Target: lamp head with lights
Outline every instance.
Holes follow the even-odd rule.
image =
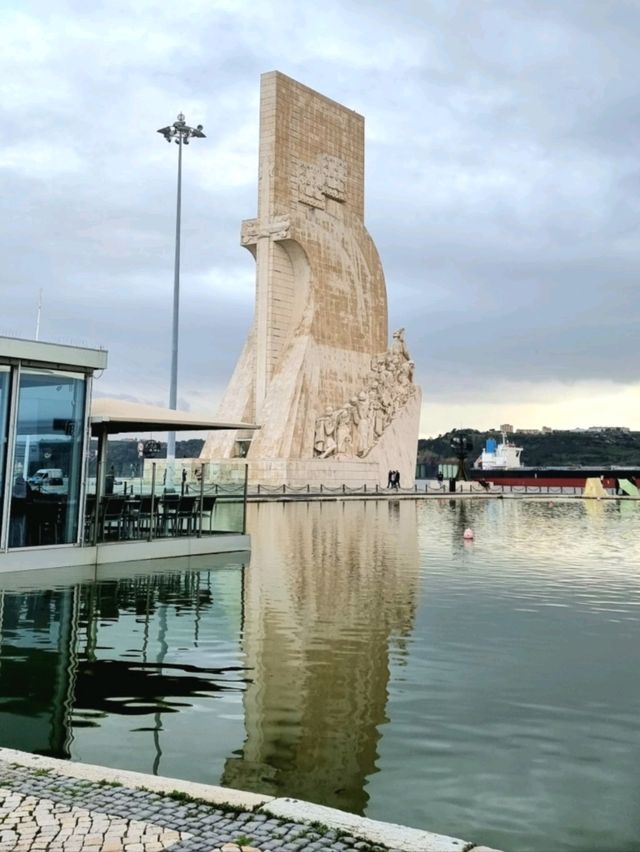
[[[188,144],[191,137],[201,138],[207,138],[203,131],[203,125],[199,124],[194,128],[186,124],[184,114],[180,113],[173,124],[159,129],[157,132],[163,135],[167,142],[175,141],[178,144]]]

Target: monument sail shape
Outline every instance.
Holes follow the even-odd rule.
[[[386,484],[388,469],[400,470],[402,486],[413,484],[420,409],[420,391],[413,382],[413,367],[400,329],[388,347],[386,286],[378,252],[364,225],[364,117],[280,73],[270,72],[261,77],[258,217],[242,223],[241,242],[256,258],[256,309],[253,325],[218,412],[222,419],[259,423],[262,428],[251,437],[240,433],[210,434],[200,458],[213,461],[247,455],[250,480],[267,484]]]

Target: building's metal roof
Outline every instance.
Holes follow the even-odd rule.
[[[222,422],[213,420],[207,415],[192,412],[178,411],[162,407],[147,405],[114,399],[96,398],[92,400],[90,419],[92,435],[160,431],[173,431],[254,430],[261,428],[255,424]]]
[[[76,346],[0,336],[0,358],[13,359],[36,362],[52,365],[83,369],[100,370],[105,369],[107,365],[107,351],[103,349],[95,349]]]

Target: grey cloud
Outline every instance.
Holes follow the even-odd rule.
[[[104,344],[112,352],[104,383],[141,397],[161,398],[168,374],[175,191],[175,153],[154,131],[181,110],[204,124],[208,138],[186,151],[181,316],[181,381],[187,405],[201,392],[218,396],[230,374],[251,322],[253,261],[239,245],[239,224],[256,211],[259,73],[276,67],[363,113],[367,121],[367,224],[380,250],[388,282],[391,326],[404,326],[422,383],[442,396],[460,380],[473,386],[498,380],[639,382],[638,360],[632,357],[640,314],[637,280],[640,164],[635,144],[640,132],[637,40],[640,35],[640,10],[635,3],[567,2],[405,2],[374,7],[368,2],[327,2],[321,9],[286,3],[221,10],[196,1],[177,7],[155,4],[30,4],[26,20],[47,21],[45,49],[25,25],[34,47],[3,70],[13,94],[0,108],[2,198],[3,310],[0,332],[32,333],[38,287],[45,288],[43,335]]]

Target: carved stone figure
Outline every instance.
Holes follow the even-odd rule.
[[[343,457],[351,457],[353,454],[352,421],[350,406],[341,409],[338,413],[337,418],[336,435],[337,455]]]
[[[393,332],[393,340],[391,348],[391,352],[396,356],[399,362],[410,360],[410,356],[404,339],[404,328],[401,328]]]
[[[414,362],[411,359],[402,364],[398,373],[398,382],[403,385],[411,384],[413,381]]]
[[[380,374],[383,381],[387,383],[390,386],[393,382],[395,378],[396,360],[395,356],[389,351],[385,355]]]
[[[372,358],[371,363],[371,371],[376,374],[380,372],[384,367],[385,355],[377,355]]]
[[[385,362],[383,369],[380,374],[380,398],[383,409],[385,413],[386,423],[388,423],[392,408],[393,398],[394,376],[390,369],[388,369]]]
[[[370,448],[369,437],[370,420],[369,422],[370,404],[366,392],[362,391],[358,396],[354,411],[354,419],[357,427],[356,436],[356,454],[363,457]]]
[[[398,374],[398,380],[396,398],[396,410],[406,404],[407,401],[412,394],[414,389],[410,379],[411,371],[410,362],[405,362],[405,365],[402,366]]]
[[[375,441],[381,436],[384,431],[385,425],[385,413],[380,398],[376,396],[373,399],[371,404],[373,425],[373,440]]]
[[[324,414],[316,420],[314,443],[315,454],[321,458],[325,458],[333,454],[336,449],[336,441],[334,437],[336,426],[336,417],[331,407],[327,406]]]

